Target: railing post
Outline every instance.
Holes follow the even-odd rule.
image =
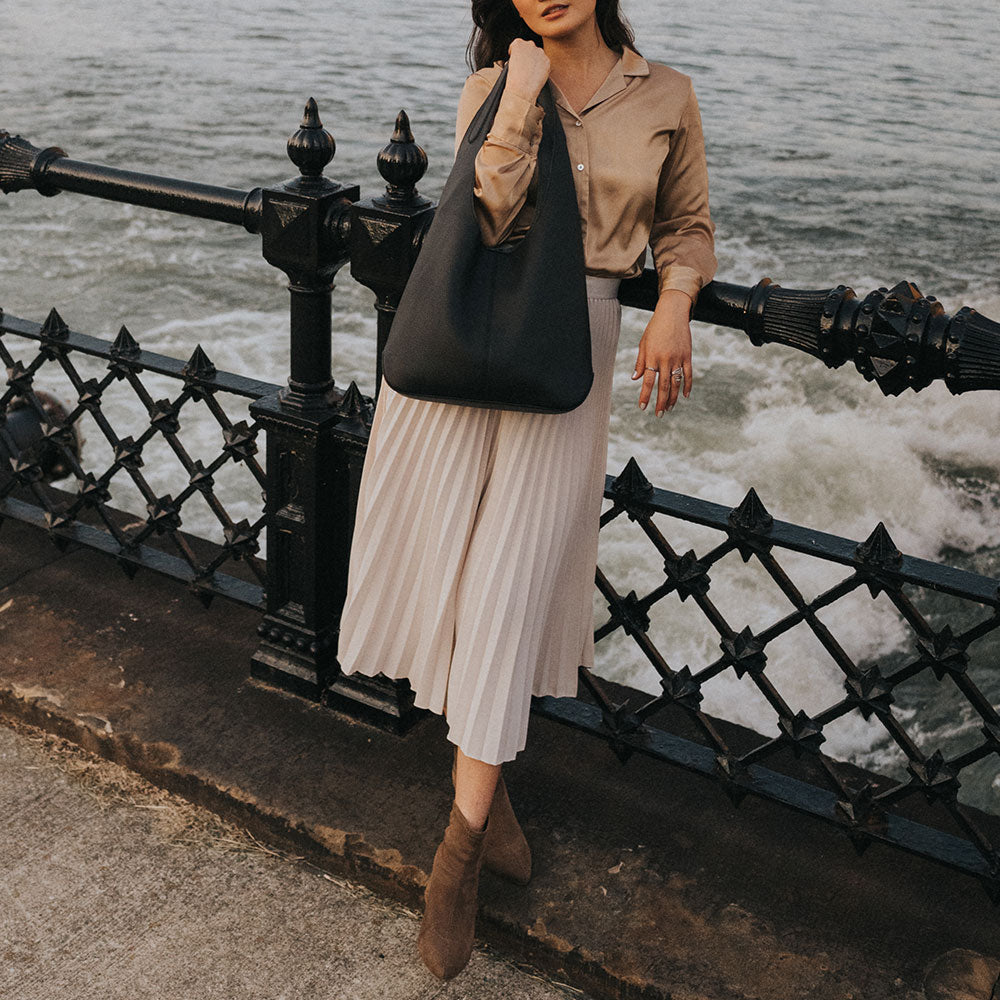
[[[381,358],[399,300],[416,260],[424,235],[434,216],[435,204],[417,193],[416,184],[424,175],[427,165],[426,152],[415,143],[406,112],[401,110],[396,119],[394,132],[389,143],[377,156],[378,171],[386,181],[386,193],[379,197],[360,201],[352,208],[351,239],[351,277],[375,291],[377,316],[376,399],[381,385]]]
[[[260,232],[265,260],[288,274],[290,296],[290,376],[280,393],[254,401],[249,409],[267,432],[267,609],[258,631],[261,640],[250,665],[253,676],[304,696],[319,699],[334,667],[336,622],[346,589],[346,571],[352,521],[334,427],[343,416],[339,407],[345,394],[335,387],[331,374],[331,296],[333,276],[348,260],[347,231],[350,204],[359,197],[359,187],[336,184],[321,174],[335,153],[333,137],[322,128],[315,100],[309,99],[300,129],[288,140],[288,154],[301,175],[280,186],[263,190]]]
[[[351,209],[349,242],[352,277],[376,292],[377,324],[376,395],[381,381],[381,356],[395,310],[418,253],[422,237],[433,216],[433,202],[417,194],[415,184],[422,177],[427,165],[426,154],[414,141],[405,112],[400,111],[391,141],[377,156],[378,169],[387,183],[386,194],[356,202]],[[323,696],[324,703],[400,732],[424,714],[413,707],[413,695],[407,682],[362,674],[333,674]],[[336,432],[340,438],[344,480],[349,484],[351,529],[372,415],[353,383],[341,404],[344,417]]]

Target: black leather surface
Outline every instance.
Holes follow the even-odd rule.
[[[587,298],[580,219],[565,138],[548,81],[538,99],[545,112],[538,156],[538,193],[530,231],[519,241],[493,248],[484,245],[474,206],[475,157],[493,122],[507,76],[506,66],[491,92],[469,125],[413,270],[402,295],[383,355],[383,376],[395,391],[419,398],[509,409],[554,412],[571,410],[586,398],[593,380]]]

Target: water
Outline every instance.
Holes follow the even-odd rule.
[[[846,282],[860,293],[907,278],[953,311],[963,304],[1000,318],[1000,205],[998,63],[1000,17],[993,2],[970,0],[945,6],[917,0],[829,5],[783,0],[767,6],[686,0],[625,0],[641,52],[693,75],[704,119],[721,279],[750,284],[765,274],[789,287],[824,288]],[[312,95],[338,144],[330,176],[360,184],[366,197],[382,190],[374,162],[403,106],[431,162],[420,189],[436,198],[448,172],[469,21],[464,2],[340,0],[318,8],[260,0],[116,2],[40,0],[5,10],[0,126],[42,145],[59,144],[74,157],[244,188],[278,182],[294,173],[282,146]],[[882,519],[903,551],[1000,575],[1000,398],[994,393],[952,397],[939,385],[889,401],[848,367],[835,372],[777,347],[754,348],[736,332],[699,325],[695,330],[695,392],[662,421],[637,409],[630,373],[645,316],[626,309],[615,385],[608,468],[617,472],[633,454],[655,484],[734,505],[753,484],[774,516],[861,539]],[[52,199],[21,193],[0,199],[0,306],[17,315],[40,320],[54,304],[74,328],[111,338],[125,322],[145,347],[186,358],[200,341],[218,367],[281,383],[287,375],[287,313],[283,278],[261,260],[258,240],[234,228],[66,195]],[[924,750],[952,755],[978,743],[977,725],[950,683],[929,678],[899,688],[898,715]],[[886,600],[848,599],[821,616],[854,658],[890,669],[912,652],[912,641]],[[841,674],[801,627],[773,646],[767,671],[793,710],[815,711],[839,696]],[[335,290],[335,371],[338,382],[374,386],[373,297],[344,271]],[[721,564],[710,593],[733,625],[760,627],[788,609],[775,587],[736,559]],[[653,634],[673,666],[700,665],[715,657],[718,642],[690,601],[667,603],[654,617]],[[654,578],[659,566],[633,524],[617,523],[601,534],[601,565],[624,592]],[[902,761],[877,726],[854,717],[826,729],[828,752],[900,774]],[[728,672],[707,686],[704,707],[773,735],[773,714],[748,684]],[[598,645],[598,671],[656,691],[656,676],[626,640],[614,637]],[[966,771],[963,799],[1000,812],[996,756]],[[996,640],[974,645],[970,673],[995,705],[1000,703]],[[236,517],[254,517],[260,494],[235,474],[219,484]],[[789,556],[790,574],[808,595],[839,577],[832,569]],[[711,533],[662,521],[676,549],[706,551]],[[203,422],[187,431],[192,455],[209,459],[218,449],[215,426]],[[179,466],[164,448],[153,484],[175,492]],[[185,510],[185,526],[217,537],[219,529],[207,508]],[[952,602],[933,597],[922,604],[936,626],[957,618]],[[122,391],[108,403],[122,435],[135,406]],[[108,458],[98,428],[90,425],[86,449],[92,466]],[[165,379],[151,390],[157,399],[174,389]],[[115,499],[142,507],[127,491]]]

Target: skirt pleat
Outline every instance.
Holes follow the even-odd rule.
[[[409,679],[416,706],[447,715],[449,739],[469,756],[493,764],[512,759],[525,744],[532,695],[574,696],[580,665],[593,667],[593,598],[600,512],[604,486],[611,387],[621,316],[616,279],[587,277],[594,383],[584,403],[567,413],[551,414],[472,407],[414,399],[395,392],[383,380],[361,480],[337,657],[343,671]]]

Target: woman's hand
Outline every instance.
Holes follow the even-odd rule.
[[[639,406],[644,409],[658,380],[656,410],[657,417],[673,408],[679,396],[682,381],[671,373],[678,369],[683,369],[683,394],[686,399],[690,394],[693,376],[691,362],[692,353],[690,325],[691,298],[684,292],[677,289],[666,289],[659,296],[655,310],[640,340],[633,380],[641,378],[642,382],[639,398]]]
[[[530,40],[515,37],[509,46],[508,74],[505,87],[532,103],[536,100],[549,75],[550,69],[550,61],[543,49]]]

